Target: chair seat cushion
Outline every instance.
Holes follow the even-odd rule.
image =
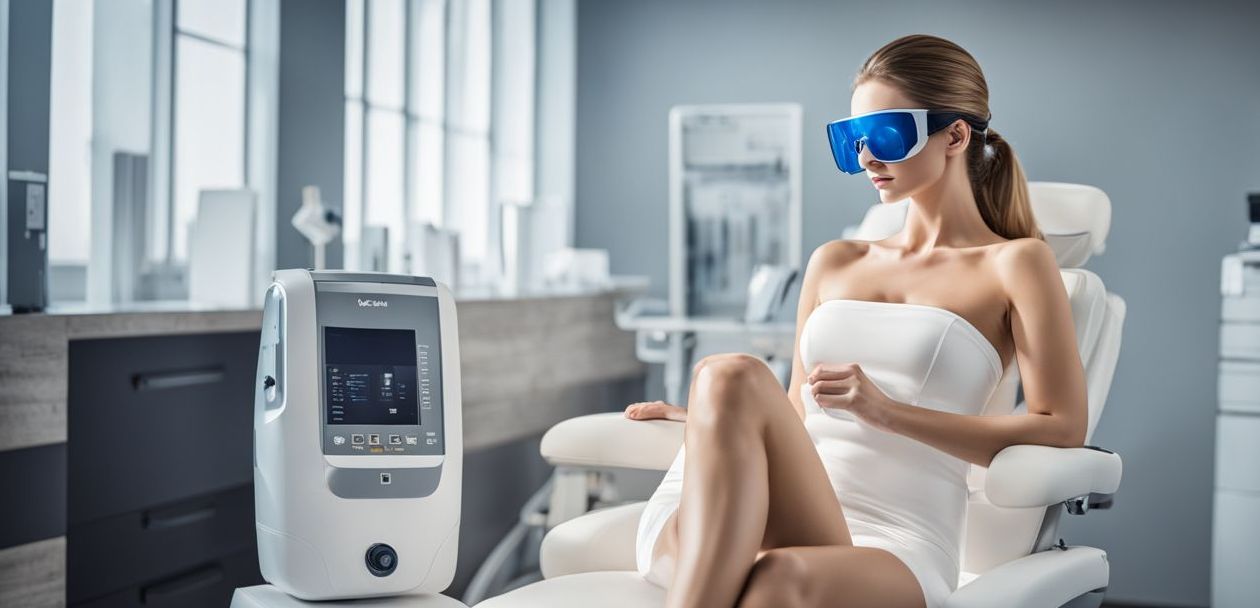
[[[582,572],[601,571],[636,570],[635,551],[636,536],[639,520],[646,506],[646,500],[634,503],[599,509],[559,524],[547,533],[540,548],[540,567],[545,578],[553,578]]]

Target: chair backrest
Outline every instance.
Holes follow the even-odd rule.
[[[1110,225],[1110,200],[1101,190],[1090,186],[1045,182],[1031,182],[1029,186],[1034,216],[1048,243],[1054,249],[1071,307],[1079,351],[1086,374],[1089,416],[1086,444],[1091,439],[1105,405],[1118,357],[1126,304],[1119,296],[1107,292],[1100,278],[1094,273],[1079,267],[1093,254],[1103,252]],[[972,465],[967,476],[970,492],[965,535],[962,548],[963,578],[973,577],[1001,564],[1035,552],[1043,521],[1050,516],[1057,520],[1059,505],[1049,508],[1013,509],[993,506],[984,494],[986,468]],[[882,239],[901,230],[909,201],[895,203],[878,203],[868,210],[861,224],[845,231],[844,237],[866,240]],[[1019,378],[1018,362],[1013,358],[1007,367],[996,391],[983,410],[983,415],[1005,415],[1026,410],[1025,404],[1017,401]]]

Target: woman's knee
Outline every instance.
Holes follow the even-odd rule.
[[[803,605],[804,597],[803,591],[808,583],[808,565],[803,557],[792,552],[786,548],[770,549],[756,562],[751,570],[740,598],[737,604],[738,608],[790,607]]]
[[[710,384],[710,389],[723,389],[736,388],[739,384],[754,381],[758,373],[768,369],[765,363],[758,357],[744,353],[720,353],[706,356],[699,361],[693,368],[693,381]]]
[[[739,353],[725,353],[705,357],[695,367],[693,379],[697,404],[689,404],[689,420],[695,419],[699,421],[712,420],[743,408],[750,403],[750,396],[757,383],[763,380],[757,376],[765,371],[765,364],[755,356]]]

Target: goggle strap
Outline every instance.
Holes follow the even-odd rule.
[[[975,130],[979,132],[983,132],[987,130],[988,121],[979,119],[971,115],[957,112],[945,111],[929,111],[927,114],[927,130],[930,135],[959,119],[963,119]]]

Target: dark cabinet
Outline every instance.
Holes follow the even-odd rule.
[[[67,474],[67,603],[77,606],[225,605],[234,587],[262,582],[257,566],[252,487],[252,425],[253,385],[259,337],[256,332],[243,332],[71,341],[69,351]]]

